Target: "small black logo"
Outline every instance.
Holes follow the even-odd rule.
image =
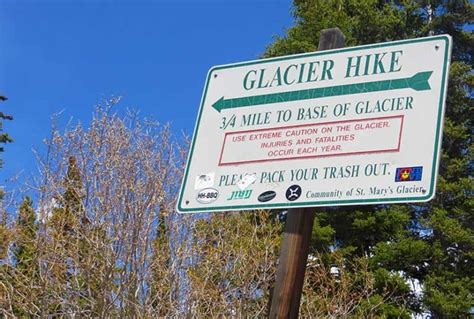
[[[274,191],[266,191],[264,192],[258,196],[258,201],[261,202],[267,202],[275,198],[276,194],[276,192]]]
[[[302,188],[298,185],[291,185],[286,191],[286,198],[290,201],[294,201],[298,199],[301,195],[302,191]]]

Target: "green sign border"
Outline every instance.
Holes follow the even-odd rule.
[[[285,208],[316,206],[360,205],[371,204],[405,203],[410,202],[421,202],[428,201],[434,197],[435,191],[440,150],[440,141],[442,130],[444,114],[445,96],[447,89],[447,83],[448,71],[451,48],[451,37],[447,35],[435,36],[374,44],[331,50],[300,54],[274,58],[251,61],[212,67],[208,73],[202,98],[198,117],[194,131],[191,146],[186,165],[185,173],[181,187],[177,204],[177,209],[179,213],[198,212],[208,212],[240,210],[247,210]],[[442,78],[437,118],[436,137],[433,153],[432,172],[430,188],[426,196],[397,198],[365,199],[335,200],[333,201],[324,201],[277,203],[271,204],[265,203],[253,205],[215,206],[193,208],[186,208],[182,207],[184,188],[188,180],[188,175],[200,122],[207,94],[208,87],[213,73],[219,70],[239,67],[257,64],[262,64],[280,61],[340,53],[367,49],[378,48],[396,45],[434,41],[445,40],[444,65],[443,63]]]

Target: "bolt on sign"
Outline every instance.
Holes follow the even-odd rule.
[[[428,201],[434,197],[439,158],[451,47],[451,38],[445,35],[384,43],[239,63],[213,67],[208,74],[177,206],[178,211],[185,213],[195,212],[319,206],[372,204]]]

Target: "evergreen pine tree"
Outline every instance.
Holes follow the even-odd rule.
[[[17,301],[14,304],[14,311],[17,316],[21,317],[25,317],[29,314],[26,309],[32,310],[30,305],[35,303],[35,296],[37,296],[37,291],[39,276],[39,268],[38,259],[36,253],[36,240],[38,225],[36,222],[36,214],[32,206],[33,202],[29,197],[25,197],[19,208],[18,218],[16,225],[16,230],[15,243],[13,252],[15,267],[14,277],[12,276],[11,281],[15,288]],[[32,298],[27,301],[26,298]]]
[[[420,210],[420,220],[427,230],[425,240],[430,248],[430,258],[423,279],[425,287],[424,301],[435,317],[465,317],[474,306],[474,195],[473,167],[474,100],[472,93],[474,81],[473,66],[474,34],[463,29],[468,24],[472,26],[474,15],[474,5],[466,1],[433,1],[433,10],[443,13],[434,16],[428,28],[436,33],[447,33],[453,36],[453,50],[448,92],[445,125],[437,197]]]
[[[16,265],[16,268],[23,276],[32,280],[37,276],[38,266],[36,261],[35,250],[36,233],[38,229],[38,226],[36,222],[36,214],[32,206],[33,204],[31,199],[27,195],[24,199],[19,208],[18,220],[16,225],[17,233],[15,240],[15,246],[13,252]]]
[[[7,224],[7,216],[6,212],[0,204],[0,210],[1,208],[0,215],[0,260],[5,258],[7,255],[10,242],[11,234]],[[0,202],[1,200],[2,194],[2,190],[0,190]]]
[[[82,201],[82,184],[81,177],[76,158],[72,156],[68,160],[68,167],[64,181],[64,186],[65,192],[58,200],[58,206],[53,209],[52,217],[49,221],[53,242],[55,246],[57,260],[52,265],[52,273],[59,285],[66,287],[68,295],[76,296],[76,305],[82,306],[84,294],[84,278],[81,273],[80,264],[84,258],[83,253],[84,252],[82,239],[81,218],[84,215]],[[61,305],[54,305],[52,311],[64,311],[77,312],[77,309],[61,309]]]
[[[54,208],[51,223],[55,231],[63,236],[70,237],[77,233],[83,213],[82,196],[81,197],[82,189],[82,184],[80,172],[77,166],[77,162],[74,156],[69,157],[67,173],[64,179],[64,185],[65,191],[62,197],[58,199],[59,207]]]
[[[68,218],[71,223],[66,226],[68,231],[74,232],[77,231],[82,221],[85,221],[85,217],[82,200],[83,187],[81,177],[80,171],[77,165],[77,161],[75,157],[71,156],[69,159],[69,163],[66,177],[64,182],[65,188],[65,192],[63,196],[64,212]]]
[[[154,299],[152,305],[156,312],[157,316],[161,317],[165,317],[172,308],[173,284],[170,279],[172,270],[172,265],[169,238],[170,235],[166,226],[166,220],[168,213],[164,205],[160,205],[160,214],[156,226],[156,233],[152,243],[153,255],[151,267],[152,277],[151,291]]]
[[[6,120],[12,120],[13,118],[12,116],[4,114],[4,113],[0,111],[0,143],[3,144],[9,143],[13,141],[8,134],[3,132],[3,121]],[[6,101],[7,99],[6,97],[2,96],[0,96],[0,101]],[[0,146],[0,152],[3,152],[4,150],[3,146]],[[0,160],[0,169],[3,163],[1,159]]]
[[[0,215],[0,259],[6,258],[8,248],[10,241],[10,232],[7,226],[7,219],[6,210],[5,212],[0,204],[0,210],[1,208]],[[4,144],[12,142],[12,140],[7,133],[3,133],[3,120],[12,120],[13,118],[9,115],[7,115],[0,111],[0,144]],[[0,188],[0,202],[4,196],[4,192],[2,188]],[[8,98],[0,95],[0,101],[4,101]],[[3,161],[0,157],[0,170],[3,165]],[[4,147],[0,145],[0,153],[4,151]]]
[[[66,246],[66,252],[71,262],[69,266],[70,277],[75,279],[70,281],[70,285],[73,289],[73,294],[77,296],[75,304],[79,307],[78,311],[83,315],[96,316],[96,309],[103,309],[108,301],[110,296],[101,295],[101,290],[103,274],[106,270],[106,256],[99,253],[105,253],[110,244],[106,232],[101,226],[99,220],[93,224],[88,218],[84,207],[83,200],[84,187],[80,171],[75,157],[71,156],[68,161],[68,168],[64,182],[65,191],[63,196],[62,207],[57,211],[62,215],[63,221],[63,233],[70,244]],[[108,286],[113,286],[113,283],[107,283]]]

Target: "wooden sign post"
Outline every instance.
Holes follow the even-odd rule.
[[[271,303],[270,318],[298,318],[299,308],[302,291],[310,241],[316,208],[308,207],[310,208],[295,208],[288,211],[287,218],[276,277],[276,281]],[[318,51],[340,48],[344,46],[345,38],[342,32],[337,28],[321,30],[319,42]]]

